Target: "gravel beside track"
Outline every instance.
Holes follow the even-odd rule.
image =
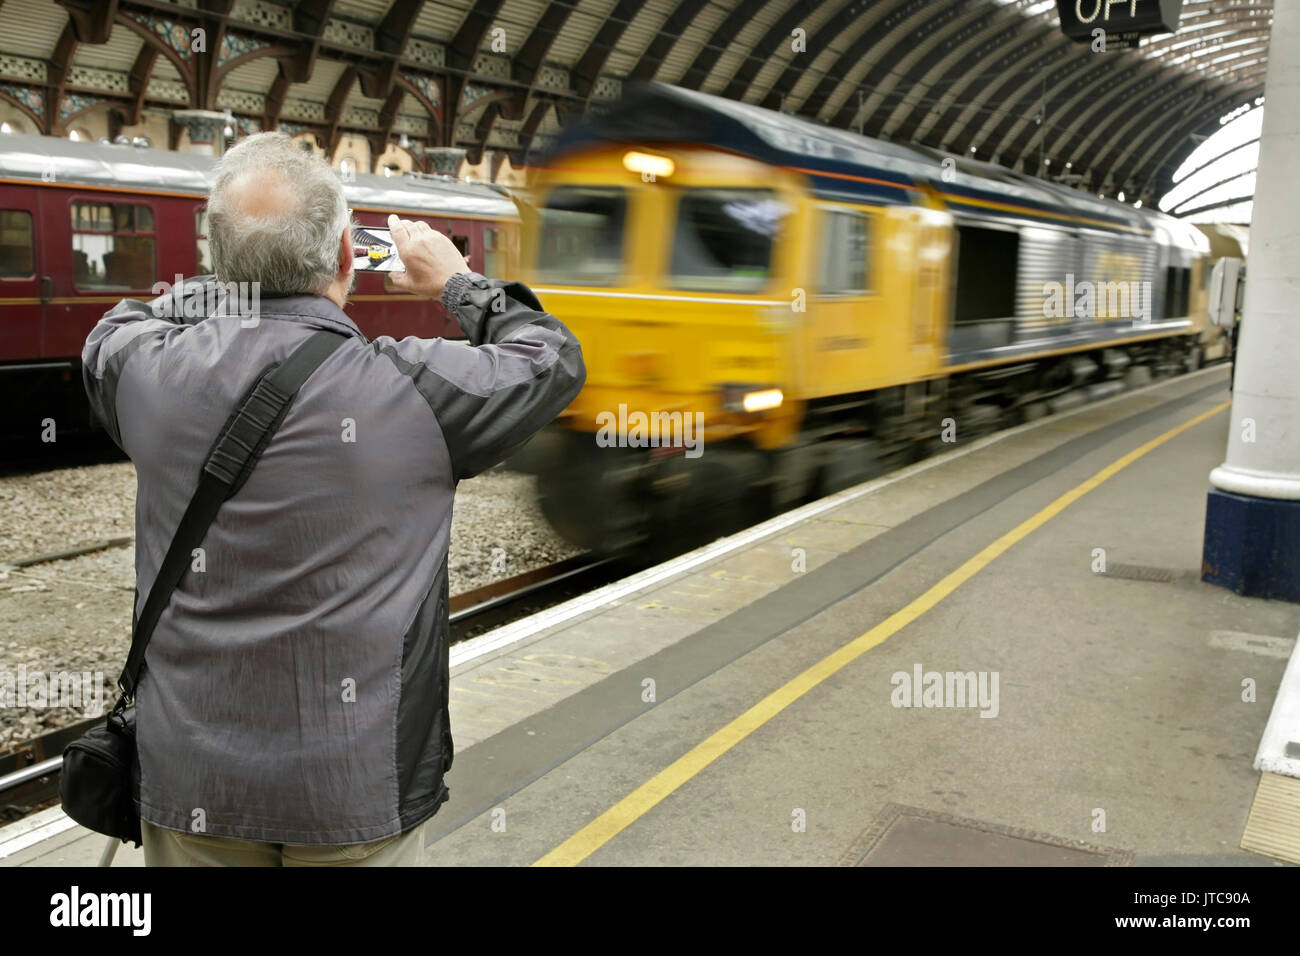
[[[47,730],[96,714],[93,706],[100,673],[104,706],[112,705],[113,686],[129,645],[132,594],[134,587],[134,549],[130,545],[20,568],[10,566],[18,560],[134,533],[135,473],[129,461],[0,478],[0,753]],[[536,504],[535,479],[496,468],[460,484],[456,495],[449,560],[450,592],[456,594],[579,554],[551,531]],[[18,706],[4,694],[4,676],[39,673],[90,673],[82,708]]]
[[[0,564],[112,537],[134,534],[134,510],[136,487],[134,466],[129,462],[76,467],[0,478]]]

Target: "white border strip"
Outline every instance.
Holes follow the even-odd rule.
[[[1058,414],[1050,415],[982,438],[965,447],[938,455],[862,485],[835,494],[774,517],[740,533],[724,538],[634,575],[456,645],[450,651],[450,666],[454,668],[532,637],[540,632],[567,622],[609,603],[670,579],[802,522],[894,484],[1019,434],[1158,389],[1185,382],[1210,373],[1223,371],[1225,367],[1213,366],[1126,392]]]
[[[0,859],[4,859],[78,825],[75,821],[66,815],[60,807],[52,807],[0,829]]]
[[[1300,758],[1288,757],[1286,751],[1287,742],[1300,742],[1300,638],[1298,638],[1283,676],[1254,761],[1254,768],[1259,771],[1300,778]]]

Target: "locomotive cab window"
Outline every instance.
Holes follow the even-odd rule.
[[[620,188],[596,188],[561,186],[551,191],[541,212],[538,270],[549,279],[581,285],[613,284],[622,271],[624,225],[627,211],[626,192]]]
[[[869,220],[865,214],[845,210],[823,208],[822,244],[823,256],[818,292],[823,295],[838,296],[864,295],[870,291],[868,268],[869,242],[868,238]]]
[[[20,210],[0,210],[0,278],[28,278],[34,274],[34,256],[32,215],[28,212]]]
[[[86,202],[73,202],[71,209],[72,241],[75,286],[81,290],[144,290],[152,287],[155,275],[155,248],[154,219],[151,207],[139,204]]]
[[[674,287],[702,291],[758,292],[767,286],[772,272],[773,246],[779,234],[786,210],[772,191],[753,189],[702,189],[686,189],[678,203],[671,262],[671,280]]]

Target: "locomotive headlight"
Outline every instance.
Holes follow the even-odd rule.
[[[783,392],[776,388],[757,388],[752,385],[728,385],[723,390],[723,405],[726,410],[734,412],[755,413],[772,410],[780,407],[784,399]]]
[[[654,178],[669,177],[675,172],[675,163],[670,157],[659,156],[637,151],[628,151],[623,158],[623,165],[628,171],[641,175],[648,175]]]
[[[745,412],[751,413],[779,408],[783,401],[783,393],[778,389],[767,389],[746,393],[742,399],[742,407]]]

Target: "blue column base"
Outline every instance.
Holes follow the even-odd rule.
[[[1250,497],[1211,488],[1207,502],[1201,579],[1206,582],[1227,588],[1245,596],[1268,598],[1300,603],[1300,501]]]

